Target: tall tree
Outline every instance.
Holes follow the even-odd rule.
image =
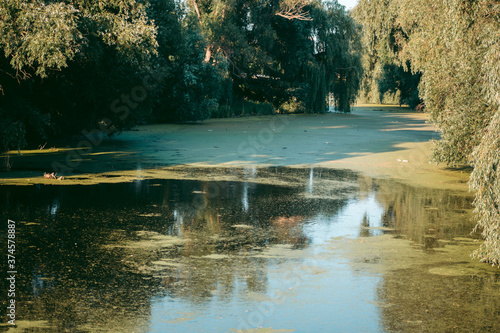
[[[191,13],[198,18],[203,35],[207,38],[205,61],[211,63],[217,62],[217,57],[224,59],[229,64],[229,73],[234,83],[233,88],[235,95],[239,98],[271,102],[276,108],[290,111],[325,112],[327,94],[333,91],[339,110],[349,111],[358,87],[360,72],[359,55],[356,42],[358,37],[356,27],[343,8],[335,1],[328,2],[312,1],[280,1],[274,0],[258,1],[254,0],[206,1],[193,0]]]
[[[0,97],[0,113],[3,119],[0,125],[0,139],[3,150],[20,147],[28,140],[42,142],[49,136],[73,133],[83,127],[96,127],[103,118],[109,118],[117,129],[133,119],[113,110],[113,100],[128,92],[140,81],[156,51],[156,29],[147,17],[144,2],[134,0],[116,1],[112,0],[88,1],[33,1],[8,0],[0,2],[0,48],[4,52],[0,62],[0,82],[2,93]]]
[[[414,109],[420,102],[418,86],[420,81],[420,73],[411,71],[411,61],[399,59],[398,54],[400,50],[396,37],[404,34],[396,22],[399,8],[397,1],[385,0],[360,0],[358,4],[353,11],[353,16],[358,24],[362,25],[362,39],[364,76],[361,85],[360,100],[366,102],[399,102],[399,104],[407,104]]]
[[[224,73],[226,66],[224,62],[213,64],[207,63],[204,59],[208,44],[201,31],[198,19],[187,13],[187,8],[177,1],[171,0],[150,0],[151,5],[148,10],[149,17],[154,21],[157,27],[158,56],[155,60],[156,70],[161,77],[157,98],[153,108],[154,121],[192,121],[208,119],[218,107],[221,94],[222,86],[224,82]]]
[[[338,109],[347,112],[354,99],[359,82],[360,71],[357,30],[353,21],[336,1],[286,0],[191,0],[184,2],[173,0],[109,0],[87,1],[76,0],[44,1],[5,0],[0,3],[0,47],[4,56],[0,58],[0,114],[3,120],[0,124],[0,143],[3,150],[22,147],[27,142],[42,143],[50,137],[59,137],[75,133],[85,128],[97,127],[112,133],[140,121],[189,121],[206,119],[215,114],[231,115],[231,111],[220,113],[221,106],[242,105],[259,106],[268,113],[272,106],[259,102],[270,102],[277,109],[294,112],[325,112],[327,95],[332,92]]]
[[[482,0],[447,0],[443,1],[421,0],[392,0],[390,5],[395,16],[389,27],[395,31],[394,37],[398,50],[399,62],[410,61],[412,72],[421,72],[420,94],[430,118],[441,129],[441,139],[437,141],[433,153],[434,160],[454,166],[468,164],[474,167],[470,181],[471,188],[476,191],[475,205],[478,216],[478,227],[482,230],[485,240],[475,255],[481,260],[500,266],[500,172],[498,167],[500,159],[500,64],[500,7],[498,1]],[[360,6],[377,2],[361,1]]]
[[[478,225],[482,230],[485,241],[475,255],[482,260],[500,266],[500,194],[498,165],[499,161],[499,101],[498,58],[500,27],[500,9],[497,1],[476,1],[454,0],[441,3],[433,3],[426,1],[412,1],[412,5],[421,6],[425,9],[412,15],[402,15],[399,22],[403,28],[411,32],[411,36],[404,44],[404,56],[413,58],[413,63],[423,70],[423,97],[432,119],[442,130],[442,138],[437,143],[434,156],[437,161],[453,165],[466,163],[474,166],[470,184],[476,192],[475,206],[478,217]]]

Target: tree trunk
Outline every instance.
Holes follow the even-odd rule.
[[[213,45],[209,44],[206,49],[205,53],[205,57],[204,60],[206,63],[210,62],[211,57],[212,53],[212,49]]]

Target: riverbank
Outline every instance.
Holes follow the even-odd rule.
[[[199,123],[178,124],[145,125],[123,133],[111,139],[83,136],[68,146],[31,151],[9,152],[9,158],[13,171],[0,173],[0,184],[24,185],[35,184],[89,184],[131,181],[144,178],[174,179],[199,178],[210,180],[221,180],[234,177],[216,170],[231,168],[260,168],[272,166],[345,169],[354,170],[373,177],[390,177],[415,185],[461,190],[467,190],[468,172],[461,170],[452,170],[428,163],[432,140],[440,138],[436,128],[426,122],[427,115],[395,106],[361,105],[354,108],[351,114],[332,113],[305,115],[280,115],[210,120]],[[43,172],[52,172],[54,167],[65,180],[44,179]],[[201,168],[211,168],[215,172],[199,175],[192,171]]]

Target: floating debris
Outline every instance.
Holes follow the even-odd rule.
[[[48,173],[44,172],[43,178],[48,179],[52,179],[63,180],[64,178],[63,176],[59,176],[58,178],[57,173],[51,172],[53,173]]]
[[[253,227],[248,225],[238,224],[236,225],[231,226],[234,228],[248,229],[252,229]]]

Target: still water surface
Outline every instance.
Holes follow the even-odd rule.
[[[229,332],[233,331],[272,332],[383,332],[500,331],[500,280],[496,271],[470,260],[469,254],[476,246],[472,220],[470,194],[412,187],[392,180],[366,178],[352,172],[331,170],[271,168],[225,170],[237,175],[238,181],[178,180],[140,180],[130,183],[83,186],[50,186],[38,185],[26,187],[0,186],[1,221],[11,219],[17,221],[17,331],[36,332]],[[6,223],[2,223],[2,248],[6,248]],[[1,290],[8,289],[4,279]],[[7,271],[3,261],[2,272]]]

